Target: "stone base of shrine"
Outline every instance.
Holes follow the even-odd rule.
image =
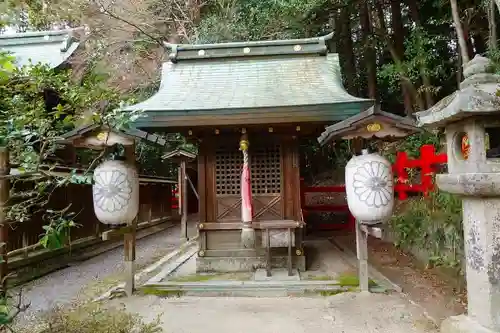
[[[469,317],[465,315],[458,315],[460,316],[455,316],[447,318],[442,322],[440,330],[441,333],[500,333],[500,331],[495,331],[482,326],[478,323],[473,320]]]
[[[196,273],[209,272],[232,272],[253,271],[266,268],[266,257],[202,257],[198,256],[196,260]],[[287,267],[287,256],[273,256],[271,260],[271,266],[273,269],[278,268],[282,269]],[[303,256],[293,256],[293,268],[303,272],[306,268],[306,258]]]

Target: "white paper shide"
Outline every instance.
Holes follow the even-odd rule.
[[[116,160],[108,160],[99,165],[95,170],[93,176],[94,181],[93,190],[94,211],[99,221],[105,224],[116,225],[129,224],[134,220],[138,213],[139,207],[139,181],[136,169],[124,161]]]
[[[383,222],[391,217],[394,205],[394,199],[393,176],[391,164],[383,157],[375,153],[369,153],[364,149],[362,155],[352,157],[346,166],[345,173],[345,181],[348,206],[352,215],[355,217],[358,222],[366,224],[374,224]]]

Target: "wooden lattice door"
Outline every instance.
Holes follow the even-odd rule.
[[[264,145],[253,147],[250,151],[250,162],[252,193],[254,212],[254,220],[274,220],[283,219],[281,191],[282,186],[281,181],[281,150],[280,145],[274,144],[269,146]],[[235,147],[223,146],[216,150],[215,185],[216,183],[217,220],[221,222],[224,221],[241,221],[241,197],[240,193],[241,171],[243,160],[241,152]]]

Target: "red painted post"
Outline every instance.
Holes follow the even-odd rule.
[[[304,178],[300,178],[300,198],[302,214],[304,219],[305,219],[307,215],[307,211],[305,208],[306,204],[305,197],[305,192],[306,188],[305,187],[305,183]]]
[[[393,165],[393,172],[396,180],[395,191],[398,195],[399,200],[406,200],[408,196],[407,194],[408,186],[408,177],[409,179],[408,173],[406,169],[408,165],[408,158],[406,152],[398,152],[397,154],[395,163]]]

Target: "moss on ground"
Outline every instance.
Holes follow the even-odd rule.
[[[310,276],[305,279],[305,280],[314,281],[329,281],[336,280],[336,279],[330,276],[326,275],[320,275],[316,276]]]
[[[164,290],[154,287],[140,287],[139,292],[143,295],[152,295],[160,297],[179,297],[184,296],[185,292],[181,290]]]
[[[176,282],[193,282],[214,281],[228,281],[226,280],[235,281],[247,281],[251,279],[252,275],[251,273],[224,273],[220,274],[193,274],[182,276],[176,276],[168,278],[167,281]]]
[[[334,280],[338,281],[338,285],[345,287],[358,287],[360,282],[359,283],[359,279],[356,275],[342,274],[340,275]],[[374,280],[370,279],[369,280],[369,287],[377,287],[378,285]]]
[[[169,278],[168,281],[177,282],[202,282],[204,281],[213,280],[215,276],[211,275],[191,274],[193,275],[188,275],[175,277]]]

